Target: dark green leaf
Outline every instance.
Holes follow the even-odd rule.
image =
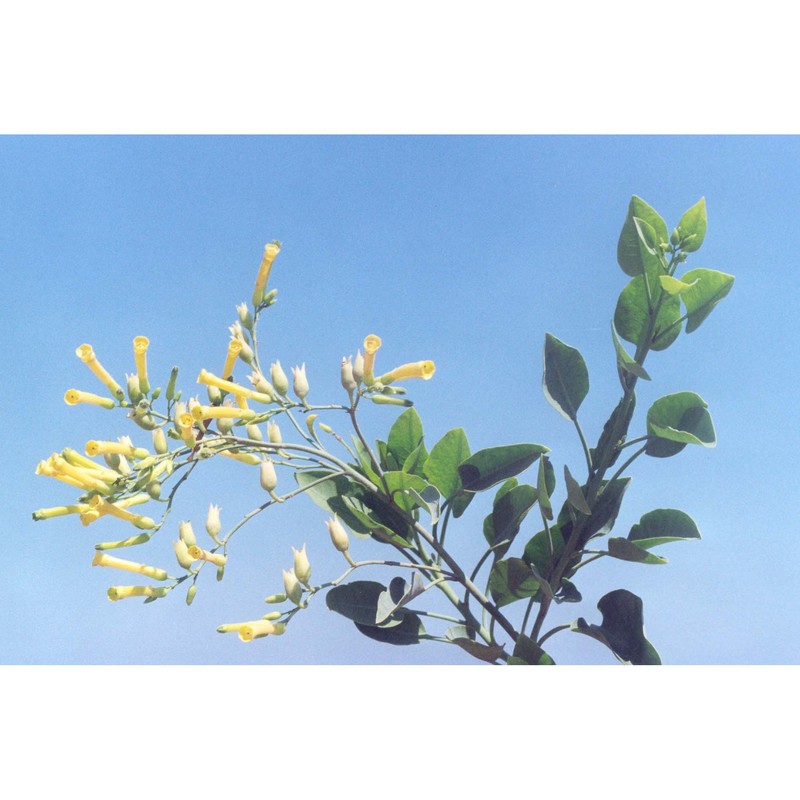
[[[556,603],[571,602],[582,602],[582,596],[575,585],[570,581],[566,579],[562,579],[561,588],[555,593],[554,598]]]
[[[457,467],[470,456],[470,450],[466,435],[461,427],[449,431],[434,445],[424,465],[424,475],[431,483],[437,487],[445,499],[450,500],[458,493],[462,486]]]
[[[687,252],[693,252],[699,249],[704,240],[707,228],[707,219],[705,199],[703,196],[699,201],[684,213],[677,227],[680,236],[684,241],[682,245],[682,249]]]
[[[544,357],[543,389],[546,399],[567,419],[576,420],[577,412],[589,389],[588,371],[584,359],[578,350],[567,345],[548,333],[545,338]]]
[[[554,665],[555,663],[551,657],[533,640],[522,633],[517,639],[515,643],[515,647],[512,655],[508,660],[508,665]]]
[[[576,510],[588,517],[591,513],[591,509],[588,505],[580,485],[571,474],[566,464],[564,468],[565,483],[567,488],[568,500]]]
[[[371,458],[367,449],[360,439],[354,435],[352,438],[355,452],[358,458],[361,469],[365,476],[377,486],[381,486],[379,477],[375,471]]]
[[[341,519],[350,519],[351,521],[347,523],[353,530],[359,533],[365,533],[372,536],[380,541],[394,543],[404,547],[409,547],[410,543],[392,527],[384,524],[378,520],[376,511],[354,498],[344,497],[340,499],[343,509],[343,513],[338,513]],[[408,526],[403,524],[396,527],[401,530],[406,530]]]
[[[620,294],[615,311],[614,323],[619,336],[637,346],[642,342],[650,328],[650,316],[644,276],[640,276],[631,280]],[[663,350],[670,346],[679,335],[681,326],[678,322],[681,317],[680,298],[668,295],[664,297],[655,322],[651,346],[653,350]],[[660,285],[653,281],[650,285],[654,305]]]
[[[508,478],[523,472],[543,454],[549,451],[547,447],[535,444],[518,444],[480,450],[457,467],[464,489],[473,492],[482,491]]]
[[[618,263],[625,273],[632,277],[643,275],[645,271],[654,273],[663,269],[657,256],[648,252],[641,240],[636,228],[634,217],[638,218],[646,222],[653,229],[657,243],[668,242],[668,234],[666,223],[645,201],[635,195],[630,202],[625,222],[619,238],[617,252]]]
[[[645,636],[643,625],[643,605],[641,599],[629,591],[620,589],[610,592],[600,599],[597,606],[604,618],[601,626],[589,625],[582,617],[572,623],[572,630],[588,635],[606,645],[618,659],[626,663],[641,665],[661,665],[659,654]]]
[[[486,645],[469,638],[469,633],[466,627],[462,625],[457,625],[449,628],[445,633],[445,638],[457,645],[474,657],[483,661],[490,663],[494,663],[502,657],[503,653],[503,648],[498,645]]]
[[[389,451],[387,443],[381,440],[376,440],[376,448],[380,465],[383,470],[400,470],[401,464],[393,453]]]
[[[398,625],[390,627],[376,627],[356,622],[355,626],[360,632],[369,638],[383,643],[395,645],[408,645],[417,644],[426,633],[420,617],[412,613],[404,613]]]
[[[701,538],[696,525],[692,518],[684,512],[674,509],[657,509],[643,515],[638,523],[633,525],[627,539],[642,548],[648,549],[668,542]]]
[[[376,625],[377,608],[380,596],[387,589],[382,584],[372,581],[356,581],[334,587],[327,592],[326,599],[326,604],[329,609],[357,623],[372,626]],[[386,621],[385,627],[400,625],[401,619]]]
[[[515,478],[510,478],[501,485],[497,491],[493,503],[495,507],[500,499],[509,491],[518,485],[519,485],[519,481]]]
[[[613,320],[611,324],[612,336],[616,354],[618,368],[625,372],[645,380],[651,380],[650,376],[643,367],[632,357],[625,350],[620,341]],[[624,384],[622,388],[627,388]]]
[[[512,488],[500,497],[495,503],[492,511],[484,523],[484,534],[489,545],[493,546],[504,540],[508,540],[508,545],[496,551],[497,558],[502,557],[519,531],[522,522],[537,500],[537,489],[525,483]]]
[[[680,451],[687,444],[699,444],[705,447],[713,447],[717,444],[712,420],[707,408],[707,404],[694,392],[679,392],[661,398],[654,402],[647,414],[647,434],[653,438],[647,443],[646,454],[656,457],[668,457]]]
[[[681,295],[688,316],[686,324],[686,332],[690,333],[697,329],[708,316],[714,308],[730,291],[734,282],[734,276],[713,270],[699,268],[688,271],[682,278],[682,282],[695,284]]]
[[[617,518],[624,494],[630,484],[631,478],[615,478],[613,482],[603,481],[591,514],[582,527],[582,535],[578,546],[582,548],[590,538],[610,532]],[[558,524],[564,531],[572,518],[568,503],[564,503],[558,517]],[[583,486],[581,490],[585,493],[587,487]]]
[[[473,492],[462,491],[454,497],[452,501],[453,517],[458,518],[462,515],[471,502],[475,495]]]
[[[535,595],[540,590],[540,583],[534,576],[529,565],[519,558],[511,558],[498,561],[493,565],[489,580],[489,588],[493,599],[497,606],[501,607],[517,600]]]
[[[388,437],[388,451],[394,455],[398,465],[403,465],[407,458],[420,444],[423,438],[422,422],[415,408],[409,408],[400,415],[391,428]]]
[[[667,559],[653,554],[631,542],[627,539],[617,537],[613,537],[608,539],[608,555],[617,559],[639,563],[658,565],[662,565],[667,563]]]
[[[635,407],[636,398],[634,393],[626,408],[624,398],[620,401],[605,424],[596,448],[591,451],[594,465],[606,462],[610,468],[618,458],[620,450],[620,436],[624,437],[627,432]],[[621,419],[624,411],[625,418]]]
[[[565,542],[560,529],[558,525],[551,525],[549,538],[547,530],[542,530],[531,538],[525,546],[523,558],[526,562],[534,566],[540,574],[546,575],[551,567],[556,563],[563,553]],[[552,565],[550,563],[550,539],[552,539],[553,549]]]
[[[324,470],[295,471],[295,479],[299,486],[304,488],[328,475],[332,477],[305,490],[305,494],[322,509],[331,514],[337,514],[343,523],[349,527],[358,535],[364,535],[368,533],[360,519],[353,515],[349,507],[345,502],[345,498],[358,501],[362,494],[361,487],[345,476],[335,475]]]

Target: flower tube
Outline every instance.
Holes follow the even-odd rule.
[[[205,419],[213,418],[217,419],[221,418],[250,420],[257,416],[255,412],[249,409],[245,409],[228,406],[208,406],[196,405],[192,410],[192,416],[195,421],[201,421]]]
[[[109,409],[114,408],[116,404],[115,400],[105,397],[100,396],[95,394],[74,389],[68,389],[64,396],[65,403],[69,405],[88,404],[100,406]]]
[[[134,514],[107,501],[94,495],[90,500],[90,504],[93,510],[96,510],[101,516],[107,514],[132,523],[135,527],[146,530],[156,527],[153,519],[149,517]]]
[[[264,254],[257,275],[253,293],[251,298],[253,306],[257,308],[261,305],[264,299],[265,290],[273,262],[280,250],[280,246],[278,242],[273,242],[265,245]]]
[[[133,347],[138,379],[140,388],[143,393],[148,393],[150,388],[147,371],[146,353],[150,342],[148,338],[144,336],[138,336],[133,339]]]
[[[389,384],[395,381],[413,378],[420,378],[428,381],[435,373],[435,365],[433,361],[428,360],[404,364],[396,368],[385,374],[378,379],[382,384]]]
[[[371,386],[374,382],[374,378],[373,374],[375,355],[377,351],[381,346],[382,343],[381,338],[374,334],[370,334],[364,340],[363,344],[365,352],[363,371],[363,378],[364,382],[367,386]]]
[[[118,454],[135,458],[140,459],[148,458],[151,454],[144,448],[135,448],[127,437],[123,437],[123,441],[118,442],[91,440],[87,441],[85,448],[86,456],[92,456],[110,454]]]
[[[232,376],[235,364],[238,356],[242,348],[242,342],[237,339],[231,339],[228,345],[228,349],[222,372],[222,375],[226,377]]]
[[[262,403],[272,403],[273,399],[271,395],[266,393],[247,388],[239,385],[234,382],[222,379],[202,368],[196,382],[209,386],[213,386],[237,396],[241,396]]]
[[[168,591],[168,587],[136,586],[112,586],[107,591],[108,600],[115,601],[132,597],[164,597]]]
[[[140,563],[118,558],[111,556],[104,552],[98,551],[94,555],[92,566],[110,567],[133,572],[161,581],[167,580],[169,576],[167,571]]]
[[[97,359],[95,354],[91,345],[87,344],[82,344],[76,350],[76,356],[81,359],[118,400],[123,401],[125,396],[123,389],[103,367]]]
[[[189,554],[194,560],[203,560],[214,564],[217,566],[223,566],[226,564],[227,560],[226,556],[218,553],[213,553],[203,549],[196,545],[194,545],[188,548]]]
[[[32,513],[33,520],[38,521],[71,514],[82,514],[91,508],[86,504],[71,505],[38,509]]]

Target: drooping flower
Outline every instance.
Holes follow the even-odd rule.
[[[433,361],[428,360],[404,364],[381,376],[378,380],[384,384],[389,384],[396,381],[413,378],[420,378],[426,380],[430,379],[435,374],[435,365]]]

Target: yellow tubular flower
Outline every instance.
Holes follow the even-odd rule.
[[[189,549],[183,540],[180,539],[173,541],[173,546],[177,560],[180,566],[185,569],[190,569],[194,561],[189,552]]]
[[[154,528],[155,524],[154,520],[148,517],[134,514],[107,501],[99,497],[95,496],[90,499],[91,507],[102,515],[107,514],[132,523],[137,528],[148,530]]]
[[[168,591],[167,587],[137,586],[112,586],[107,591],[108,600],[115,601],[132,597],[164,597]]]
[[[116,403],[114,399],[99,396],[95,394],[74,389],[68,389],[64,396],[64,400],[68,405],[89,404],[100,406],[109,409],[115,407]]]
[[[39,509],[32,513],[33,520],[38,521],[76,513],[80,514],[87,511],[91,508],[85,504],[72,505]]]
[[[138,336],[133,339],[133,345],[135,361],[140,388],[143,393],[147,393],[150,387],[147,374],[146,353],[150,342],[148,338],[144,336]]]
[[[250,420],[256,416],[255,412],[251,410],[226,406],[206,406],[198,405],[193,408],[191,413],[195,421],[200,421],[210,418],[220,418]]]
[[[96,491],[102,494],[107,495],[112,494],[107,482],[105,482],[94,473],[70,464],[58,454],[54,453],[49,458],[47,463],[54,471],[58,475],[63,475],[71,478],[79,483],[83,488]]]
[[[109,567],[134,572],[160,581],[167,580],[169,576],[165,570],[127,560],[114,557],[98,550],[93,557],[92,566],[96,566]]]
[[[86,443],[85,450],[87,456],[92,456],[110,454],[118,454],[135,458],[140,459],[148,458],[151,454],[144,448],[136,448],[128,441],[114,442],[106,441],[90,440]]]
[[[435,365],[433,361],[428,360],[404,364],[392,370],[379,378],[379,381],[384,384],[388,384],[398,380],[402,380],[412,378],[420,378],[426,380],[430,379],[435,373]]]
[[[194,560],[203,560],[214,564],[217,566],[223,566],[226,564],[227,560],[226,556],[217,553],[213,553],[203,549],[196,545],[194,545],[188,548],[189,554]]]
[[[216,454],[230,458],[249,465],[260,465],[262,462],[262,458],[254,453],[238,453],[225,450],[219,450]]]
[[[236,404],[238,408],[244,410],[248,410],[249,408],[246,397],[237,394],[235,397]]]
[[[80,513],[80,517],[81,523],[85,526],[87,526],[94,522],[103,515],[96,509],[89,508],[89,510]]]
[[[262,303],[264,296],[267,283],[273,262],[280,250],[280,246],[275,242],[265,245],[264,254],[257,275],[252,298],[252,304],[256,309]]]
[[[244,627],[251,623],[245,622],[239,623],[232,623],[222,624],[217,627],[217,632],[221,633],[225,633],[238,632]]]
[[[80,358],[117,399],[124,400],[125,395],[123,389],[103,367],[97,359],[94,353],[92,346],[88,344],[82,344],[76,350],[76,356]]]
[[[271,621],[263,620],[253,621],[245,624],[238,631],[240,640],[244,642],[249,642],[256,638],[261,638],[275,633],[276,627]]]
[[[377,351],[381,346],[382,343],[381,338],[374,334],[370,334],[364,339],[363,346],[365,351],[363,371],[363,379],[366,385],[369,386],[375,381],[373,375],[375,355]]]
[[[224,377],[228,377],[232,375],[237,358],[242,348],[242,342],[237,339],[233,339],[229,342],[226,359],[223,367],[222,374]]]
[[[214,386],[224,391],[231,393],[237,397],[241,396],[262,403],[269,403],[273,402],[273,398],[268,394],[244,387],[230,381],[224,380],[203,369],[202,369],[197,379],[197,382],[209,386]]]

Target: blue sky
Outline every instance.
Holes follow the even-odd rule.
[[[6,613],[3,663],[471,663],[455,648],[436,643],[398,649],[370,641],[319,602],[297,617],[284,637],[245,644],[214,632],[218,623],[257,618],[291,560],[291,546],[307,543],[315,578],[335,577],[341,565],[328,540],[322,511],[303,498],[269,512],[241,532],[223,582],[204,582],[191,609],[177,595],[150,605],[105,600],[106,586],[126,581],[90,566],[96,540],[116,538],[117,526],[83,528],[74,518],[33,523],[32,509],[72,502],[71,489],[33,474],[38,460],[61,448],[128,433],[146,446],[148,437],[115,413],[63,404],[66,388],[99,389],[73,350],[88,341],[114,375],[132,371],[131,338],[148,335],[150,372],[163,385],[173,364],[180,364],[185,395],[200,368],[219,369],[237,304],[248,298],[265,240],[284,242],[269,284],[281,292],[260,333],[265,360],[306,364],[315,402],[342,402],[337,365],[371,331],[383,337],[382,364],[432,358],[438,366],[434,380],[409,385],[431,446],[450,427],[464,426],[473,449],[528,440],[550,446],[558,474],[565,461],[577,473],[583,460],[573,428],[548,405],[541,392],[541,349],[545,331],[582,350],[592,383],[580,420],[593,441],[619,395],[608,323],[626,278],[615,262],[617,239],[631,194],[643,196],[672,225],[702,195],[708,201],[709,229],[703,249],[688,263],[735,274],[735,288],[700,329],[647,361],[653,384],[641,388],[631,433],[641,429],[649,402],[674,391],[694,390],[708,402],[719,438],[715,450],[689,447],[673,459],[639,459],[615,532],[620,536],[652,507],[680,507],[695,518],[704,539],[662,547],[668,566],[641,566],[603,559],[582,575],[583,605],[558,609],[554,623],[580,616],[600,622],[595,602],[610,589],[626,587],[644,599],[646,631],[667,664],[799,663],[795,521],[785,512],[795,494],[797,347],[794,223],[800,215],[797,138],[761,136],[63,137],[0,138],[0,265],[7,292],[4,312],[9,343],[3,349],[6,480],[1,491],[10,531],[0,598]],[[209,501],[220,504],[226,526],[262,501],[257,479],[244,465],[214,463],[179,495],[173,521],[148,548],[119,555],[170,567],[178,520],[191,518],[199,530]],[[600,644],[567,632],[552,638],[552,656],[566,663],[614,663]],[[454,552],[473,560],[481,551],[484,508],[477,504],[447,535]],[[361,421],[371,438],[385,435],[397,412],[377,406],[366,409]],[[539,530],[531,518],[518,540]],[[395,572],[364,575],[388,581]],[[360,558],[380,552],[365,545]]]

